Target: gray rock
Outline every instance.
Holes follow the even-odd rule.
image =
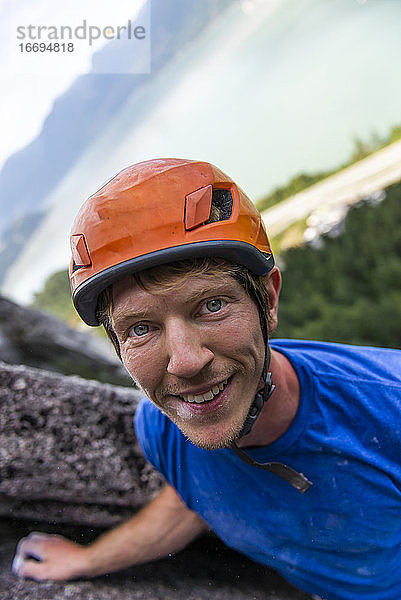
[[[27,367],[0,363],[0,515],[44,521],[106,526],[112,525],[129,516],[157,493],[162,483],[161,478],[144,459],[135,436],[132,418],[141,393],[135,390],[61,375]]]
[[[88,332],[84,333],[71,328],[54,317],[26,307],[22,307],[0,296],[0,360],[10,363],[20,363],[66,374],[75,374],[84,377],[118,385],[130,385],[130,379],[112,350],[111,345],[105,339]]]

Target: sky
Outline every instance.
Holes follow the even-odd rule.
[[[83,25],[83,20],[87,20],[87,26],[103,28],[108,25],[116,27],[134,18],[140,7],[144,4],[144,0],[113,0],[113,2],[100,2],[96,0],[68,0],[68,2],[57,2],[51,0],[0,0],[0,51],[1,77],[0,112],[0,169],[9,156],[32,141],[41,130],[43,121],[50,111],[54,100],[66,90],[78,76],[90,70],[92,54],[107,43],[106,39],[93,40],[91,46],[88,40],[75,41],[75,52],[21,52],[20,43],[29,42],[27,26],[69,26],[73,28]],[[32,29],[32,34],[37,34],[37,29]],[[42,28],[41,35],[45,34],[46,30]]]

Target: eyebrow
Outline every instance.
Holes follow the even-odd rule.
[[[205,286],[195,291],[191,294],[187,296],[186,300],[189,304],[197,300],[201,297],[211,295],[219,295],[227,292],[227,285],[220,284],[222,285]]]
[[[147,308],[140,309],[131,311],[128,307],[126,311],[124,308],[115,310],[113,317],[113,326],[121,326],[128,320],[132,320],[139,321],[148,319],[150,315]],[[199,300],[199,298],[210,296],[217,296],[227,292],[227,283],[221,284],[205,285],[196,290],[196,289],[184,299],[186,304],[191,304]]]
[[[132,311],[128,310],[126,311],[122,310],[116,310],[112,316],[113,327],[117,327],[122,325],[128,320],[145,320],[149,317],[149,313],[147,309]]]

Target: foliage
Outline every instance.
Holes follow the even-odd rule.
[[[347,166],[364,158],[381,148],[400,139],[401,137],[401,125],[397,125],[392,127],[389,133],[385,137],[381,137],[377,132],[373,131],[371,134],[369,139],[364,140],[358,136],[354,136],[354,148],[350,160],[345,166]]]
[[[347,166],[356,162],[365,158],[385,145],[385,140],[383,140],[376,134],[378,133],[373,132],[370,137],[370,139],[364,140],[358,136],[354,136],[353,141],[354,147],[351,155],[350,160],[345,166]]]
[[[391,129],[387,142],[388,143],[392,143],[400,139],[401,139],[401,125],[396,125]]]
[[[269,239],[274,255],[282,254],[281,253],[291,247],[303,246],[305,242],[304,234],[307,227],[307,218],[303,218],[293,223],[285,230],[274,236],[269,236]]]
[[[275,337],[302,338],[381,346],[401,347],[401,182],[388,188],[386,199],[376,207],[365,205],[352,208],[348,214],[344,233],[336,238],[325,238],[323,247],[318,251],[308,246],[290,249],[280,256],[284,266],[283,273],[284,281],[280,303],[279,327]]]
[[[265,210],[293,195],[305,189],[329,176],[333,172],[317,172],[319,173],[312,174],[302,173],[294,177],[285,185],[277,188],[267,196],[255,203],[259,211]]]
[[[353,149],[349,160],[344,164],[334,169],[327,171],[323,171],[312,174],[302,173],[295,176],[286,185],[278,187],[269,194],[256,202],[255,204],[259,211],[263,211],[288,198],[296,194],[331,175],[336,173],[371,154],[381,148],[400,139],[401,139],[401,125],[394,125],[386,136],[380,137],[377,133],[373,131],[368,139],[364,140],[358,136],[354,136],[353,143]]]
[[[65,269],[55,273],[47,279],[43,288],[40,292],[36,293],[32,302],[32,306],[42,311],[47,312],[56,316],[70,325],[73,326],[80,322],[77,314],[71,302],[71,297],[68,273]]]

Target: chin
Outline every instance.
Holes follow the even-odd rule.
[[[239,404],[239,403],[228,402],[223,406],[206,415],[191,415],[188,419],[188,411],[191,408],[186,407],[187,412],[183,411],[174,410],[168,411],[162,409],[165,415],[172,420],[186,438],[198,447],[207,450],[216,450],[231,446],[234,441],[238,439],[243,427],[251,405],[252,404],[253,396],[248,399]]]
[[[204,428],[200,431],[188,430],[188,429],[177,424],[184,436],[196,446],[205,450],[218,450],[223,448],[230,447],[233,443],[238,438],[243,426],[245,420],[245,416],[240,422],[233,424],[229,427],[224,428],[216,426]]]

